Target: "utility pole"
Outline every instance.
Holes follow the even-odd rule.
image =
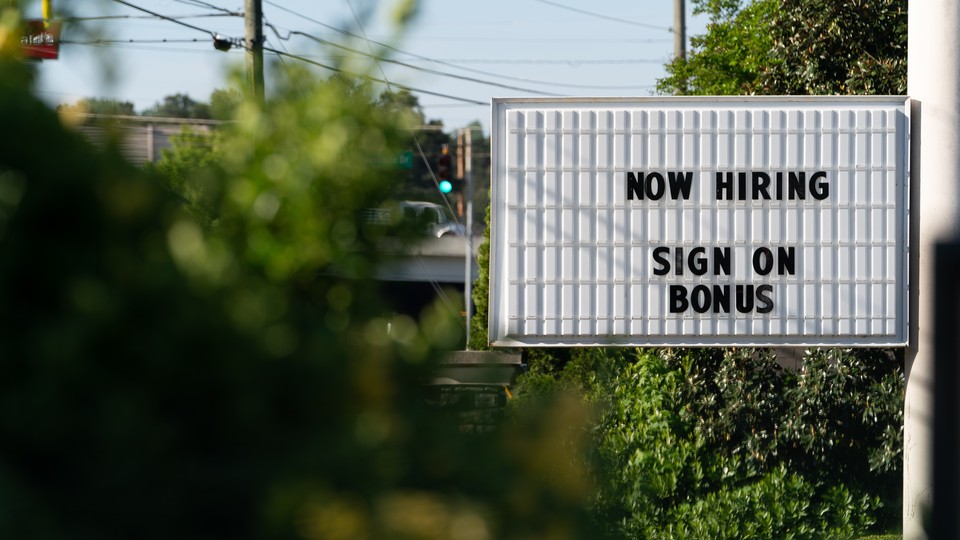
[[[248,83],[248,87],[257,103],[263,104],[264,99],[263,48],[264,40],[263,36],[262,11],[262,0],[244,0],[245,18],[246,64],[246,72]]]
[[[933,458],[936,435],[931,423],[936,414],[933,391],[938,374],[934,372],[935,299],[939,295],[935,287],[934,256],[936,243],[954,238],[960,231],[960,126],[956,119],[960,116],[960,4],[954,0],[909,0],[908,5],[908,94],[912,99],[909,282],[910,330],[905,359],[906,384],[904,408],[903,539],[927,538],[924,515],[931,510],[956,522],[960,513],[957,508],[941,507],[947,500],[934,500],[934,486],[939,482],[957,482],[958,478],[942,478],[934,468]]]
[[[674,35],[674,40],[675,58],[685,58],[686,42],[685,4],[685,0],[674,0],[674,25],[673,29]]]

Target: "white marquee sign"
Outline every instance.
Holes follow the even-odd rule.
[[[740,97],[736,98],[564,99],[497,99],[493,103],[490,341],[501,346],[544,345],[903,345],[907,340],[907,223],[909,108],[905,97]]]

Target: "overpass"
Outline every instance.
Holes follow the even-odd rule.
[[[446,236],[442,238],[427,238],[407,246],[401,250],[399,246],[386,246],[380,249],[389,254],[386,261],[381,263],[375,277],[382,282],[382,291],[397,311],[417,318],[425,307],[439,300],[453,312],[465,317],[466,307],[464,303],[466,268],[466,237]],[[473,253],[470,272],[471,285],[478,275],[478,266],[476,260],[477,249],[483,237],[475,237],[473,243]]]
[[[410,246],[405,250],[396,252],[394,257],[380,267],[376,278],[382,281],[453,284],[464,285],[466,273],[466,237],[446,236],[441,238],[426,238]],[[471,280],[476,280],[478,273],[477,250],[482,240],[481,236],[473,239],[473,253],[471,259]]]

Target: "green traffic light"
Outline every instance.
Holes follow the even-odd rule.
[[[442,180],[439,184],[439,188],[441,192],[445,194],[452,192],[453,186],[451,182],[447,180]]]

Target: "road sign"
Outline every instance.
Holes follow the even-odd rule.
[[[25,24],[27,31],[25,35],[21,37],[21,46],[25,57],[37,59],[57,59],[59,51],[61,27],[61,22],[38,20],[26,20]]]

